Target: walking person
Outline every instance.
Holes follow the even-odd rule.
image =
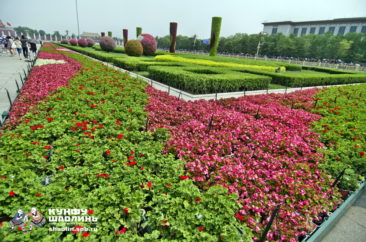
[[[29,41],[31,53],[32,53],[32,58],[35,58],[37,50],[36,41],[37,40],[32,40],[30,41]]]
[[[20,39],[22,46],[23,54],[25,59],[28,59],[28,48],[27,44],[28,42],[27,38],[23,35],[21,37],[21,41]]]
[[[20,61],[21,60],[22,46],[22,44],[18,37],[16,37],[14,42],[16,46],[17,51],[19,56]]]
[[[7,46],[9,51],[11,55],[11,56],[15,56],[16,54],[15,52],[16,46],[13,40],[10,36],[7,36],[8,43]]]

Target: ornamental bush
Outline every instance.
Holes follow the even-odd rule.
[[[82,38],[78,40],[78,45],[81,47],[87,47],[88,45],[88,43],[86,39]]]
[[[69,43],[74,46],[77,46],[78,42],[76,39],[72,39],[68,41],[70,42]]]
[[[127,55],[132,56],[141,56],[143,53],[143,47],[140,41],[138,40],[128,40],[125,46],[125,51]]]
[[[89,38],[87,39],[86,40],[88,44],[88,47],[92,47],[95,43],[93,39]]]
[[[68,40],[64,39],[65,40],[61,40],[61,44],[68,44],[69,43]]]
[[[155,39],[152,35],[148,34],[143,34],[139,35],[142,37],[141,43],[143,47],[143,54],[146,55],[154,55],[154,54],[156,51],[157,47],[157,43]]]
[[[102,50],[107,51],[113,51],[116,46],[116,44],[114,40],[110,37],[109,37],[105,36],[107,37],[102,37],[100,41],[100,46]]]

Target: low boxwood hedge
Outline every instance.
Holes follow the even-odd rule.
[[[271,80],[271,78],[267,76],[256,75],[248,73],[242,73],[226,68],[195,66],[186,66],[182,68],[177,68],[173,66],[148,66],[149,77],[153,79],[182,90],[195,94],[201,94],[221,92],[231,92],[247,90],[255,90],[267,88]]]

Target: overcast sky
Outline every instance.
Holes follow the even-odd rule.
[[[169,22],[178,22],[178,34],[190,36],[197,34],[199,38],[208,38],[210,34],[211,20],[212,16],[219,16],[223,17],[221,32],[221,36],[228,36],[239,32],[252,34],[260,32],[263,28],[262,21],[277,21],[288,20],[295,21],[318,20],[351,17],[366,17],[366,0],[231,0],[78,0],[80,32],[92,32],[96,33],[112,31],[114,36],[122,37],[122,28],[128,28],[130,37],[135,35],[136,26],[141,26],[144,33],[149,33],[155,36],[169,35]],[[0,0],[0,18],[4,23],[8,22],[14,26],[26,26],[38,30],[42,29],[51,33],[58,29],[62,35],[67,30],[77,34],[77,29],[75,0]]]

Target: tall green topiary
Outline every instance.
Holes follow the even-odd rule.
[[[136,38],[140,37],[138,36],[141,35],[142,31],[142,28],[141,27],[137,27],[136,30]]]
[[[112,38],[112,32],[110,31],[108,31],[108,36]]]
[[[105,32],[101,32],[101,37],[105,37]]]
[[[125,46],[128,40],[128,29],[123,29],[123,40],[124,46]]]
[[[171,22],[170,25],[170,42],[171,40],[170,47],[170,53],[175,53],[176,42],[177,28],[177,23],[175,22]]]
[[[220,33],[222,18],[220,17],[212,17],[211,37],[210,44],[210,56],[216,56],[219,43]]]

